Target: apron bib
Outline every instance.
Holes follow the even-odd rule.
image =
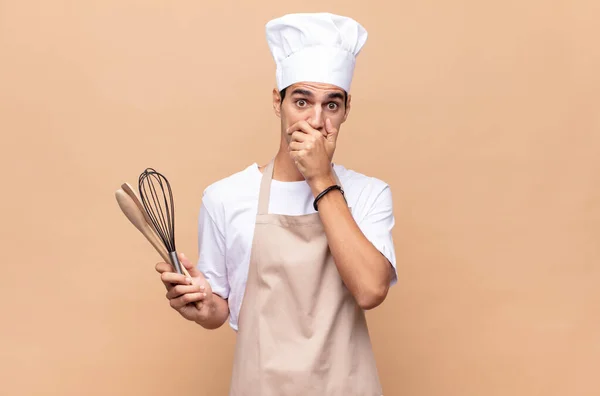
[[[329,249],[325,232],[318,213],[295,216],[268,214],[270,191],[274,164],[272,160],[265,169],[262,178],[247,282],[239,316],[231,383],[229,396],[383,396],[364,313],[342,282]]]

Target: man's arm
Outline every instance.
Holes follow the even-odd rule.
[[[318,201],[318,209],[337,268],[344,283],[362,309],[372,309],[381,304],[386,298],[394,273],[394,269],[387,258],[373,245],[363,233],[354,219],[341,192],[337,190],[331,190]],[[335,179],[330,176],[310,184],[315,197],[329,186],[336,184]]]
[[[184,275],[175,272],[170,264],[164,263],[159,263],[156,268],[161,275],[162,280],[168,290],[167,294],[171,307],[178,311],[183,317],[198,324],[207,329],[216,329],[223,325],[229,316],[229,308],[227,299],[230,289],[227,277],[227,272],[225,258],[225,239],[222,226],[224,221],[222,214],[218,209],[219,201],[205,191],[200,211],[198,223],[198,233],[199,255],[198,261],[195,266],[180,252],[180,260],[190,274],[191,279],[187,279]]]
[[[372,309],[384,301],[395,275],[395,271],[389,260],[382,253],[364,234],[352,215],[340,191],[332,190],[319,200],[318,209],[335,263],[343,281],[358,303],[364,309]],[[289,150],[291,158],[310,186],[315,197],[325,189],[336,183],[332,171],[331,161],[335,148],[339,125],[334,126],[330,118],[325,120],[325,134],[313,128],[307,120],[302,120],[289,127],[286,132],[290,137]],[[391,203],[383,201],[383,205],[376,203],[376,208],[383,207],[388,216],[388,225],[376,225],[370,235],[389,237],[390,219],[394,219],[391,213]],[[371,222],[377,223],[376,215]]]
[[[220,327],[227,319],[229,315],[228,297],[230,291],[225,260],[226,252],[226,245],[224,231],[224,215],[219,197],[207,188],[204,192],[198,220],[198,239],[199,255],[196,268],[205,278],[210,287],[209,293],[212,297],[209,304],[207,316],[201,315],[196,322],[202,326],[209,329]]]

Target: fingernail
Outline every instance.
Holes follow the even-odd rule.
[[[201,291],[204,291],[205,289],[204,285],[203,287],[202,285],[200,288]]]
[[[189,284],[193,283],[192,282],[191,278],[186,278],[186,282]]]

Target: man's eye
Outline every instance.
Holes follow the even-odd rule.
[[[296,102],[296,104],[300,107],[304,107],[302,106],[306,105],[306,101],[301,99]]]
[[[329,102],[328,107],[330,110],[334,110],[337,109],[338,105],[335,103],[330,103]]]

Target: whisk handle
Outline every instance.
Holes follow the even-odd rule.
[[[180,262],[178,256],[176,252],[169,252],[169,253],[171,260],[172,263],[175,269],[178,274],[183,274],[182,267],[183,269],[183,267]]]

